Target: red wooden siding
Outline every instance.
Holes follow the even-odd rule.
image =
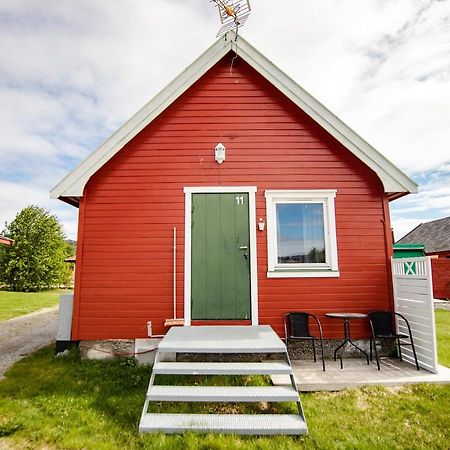
[[[433,256],[440,259],[445,258],[450,258],[450,251],[442,251],[440,252],[432,252],[426,253],[426,256]]]
[[[164,333],[163,320],[172,317],[172,228],[176,225],[178,231],[177,278],[177,317],[183,316],[184,226],[184,186],[257,185],[256,216],[266,218],[264,191],[268,189],[337,189],[336,214],[340,278],[267,279],[267,257],[266,232],[257,232],[257,245],[260,324],[271,324],[280,333],[282,315],[287,311],[306,310],[323,316],[324,312],[341,310],[365,312],[375,308],[388,308],[390,304],[390,283],[387,266],[385,200],[382,186],[377,176],[244,62],[238,58],[231,77],[229,54],[128,144],[87,183],[80,213],[79,254],[77,258],[77,287],[73,339],[133,338],[146,336],[146,321],[152,320],[154,333]],[[342,323],[323,318],[326,336],[342,336]],[[219,166],[214,160],[214,146],[221,141],[227,148],[226,162]],[[368,333],[368,328],[355,322],[355,333]]]
[[[432,271],[433,287],[433,292],[434,298],[445,299],[450,299],[450,259],[442,258],[431,258]]]

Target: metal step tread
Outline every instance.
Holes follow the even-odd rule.
[[[276,374],[292,374],[292,367],[287,362],[281,361],[274,361],[272,362],[156,362],[152,370],[154,374],[201,375],[253,375]]]
[[[221,414],[155,414],[147,413],[142,416],[139,428],[139,432],[149,432],[182,433],[186,431],[206,432],[230,434],[269,435],[281,434],[290,435],[298,435],[307,433],[307,426],[303,419],[298,415],[264,414],[265,415]]]
[[[193,353],[286,353],[286,346],[270,326],[266,325],[252,326],[202,326],[180,327],[173,327],[172,326],[158,346],[159,352]]]
[[[256,402],[265,401],[280,402],[299,401],[298,392],[291,386],[266,386],[262,387],[246,386],[169,386],[153,385],[148,388],[147,395],[147,399],[151,401],[206,402]]]

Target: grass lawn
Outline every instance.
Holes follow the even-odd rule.
[[[37,292],[24,293],[20,292],[13,292],[0,290],[0,321],[6,320],[33,312],[43,308],[53,306],[58,304],[60,295],[63,293],[69,293],[73,291],[61,290],[56,290]]]
[[[435,310],[435,318],[437,330],[438,356],[438,360],[440,364],[450,367],[450,311],[444,310]]]
[[[301,437],[249,437],[187,433],[181,436],[160,434],[138,435],[137,428],[150,373],[148,368],[135,366],[134,360],[120,360],[105,362],[80,360],[77,351],[72,351],[67,357],[53,358],[53,346],[41,350],[15,364],[7,373],[7,379],[0,382],[0,448],[35,449],[218,449],[264,449],[271,450],[295,448],[316,449],[350,448],[355,449],[448,449],[450,440],[450,386],[430,385],[426,384],[396,388],[372,387],[346,390],[338,393],[317,393],[301,394],[309,427],[309,434]],[[232,407],[234,412],[271,412],[265,404],[248,405],[189,404],[181,407],[192,412],[222,412]],[[437,314],[439,342],[442,346],[442,335],[448,332],[450,325],[450,311]],[[265,377],[229,377],[228,381],[259,385],[269,382]],[[293,413],[293,404],[276,404],[276,412]],[[159,412],[170,412],[174,405],[160,403],[155,405]],[[439,354],[443,361],[450,359],[449,345],[440,349]],[[212,384],[216,377],[199,377],[197,382]],[[156,378],[157,384],[168,384],[169,376]],[[169,380],[173,384],[181,382],[180,378],[174,377]]]

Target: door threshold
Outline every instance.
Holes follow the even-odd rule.
[[[191,326],[242,326],[242,325],[246,326],[251,326],[252,324],[251,320],[222,320],[224,319],[218,320],[197,320],[193,319],[192,321],[191,319]]]

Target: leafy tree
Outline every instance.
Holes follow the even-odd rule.
[[[325,261],[325,249],[318,249],[315,247],[310,250],[311,251],[307,254],[306,261],[304,262],[313,263],[324,263]]]
[[[74,250],[72,246],[66,242],[61,226],[56,216],[52,215],[46,210],[37,206],[28,206],[18,213],[11,223],[6,223],[5,228],[2,234],[14,240],[14,246],[0,246],[0,284],[4,284],[8,289],[16,291],[37,291],[68,284],[71,276],[71,269],[64,259],[72,255]]]

